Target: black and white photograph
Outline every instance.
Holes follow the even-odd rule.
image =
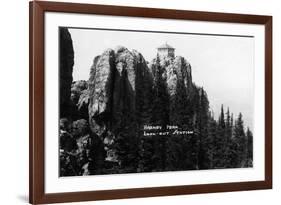
[[[174,32],[131,30],[119,30],[103,28],[58,27],[59,48],[59,122],[58,138],[59,144],[59,177],[96,175],[198,170],[229,169],[244,169],[253,168],[255,163],[253,158],[254,122],[254,36],[247,36]]]

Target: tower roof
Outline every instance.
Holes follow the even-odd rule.
[[[166,49],[164,48],[169,49],[176,49],[174,48],[168,44],[167,45],[167,41],[165,44],[163,44],[156,49]]]

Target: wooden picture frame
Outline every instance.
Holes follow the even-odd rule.
[[[190,194],[251,190],[272,188],[272,17],[268,16],[237,14],[190,11],[162,9],[112,6],[85,4],[32,1],[29,6],[30,33],[29,37],[30,53],[29,89],[30,93],[29,116],[30,130],[29,147],[29,188],[29,201],[33,204],[84,201],[130,198]],[[45,60],[44,55],[45,51],[44,38],[44,21],[46,12],[60,12],[80,14],[90,14],[119,16],[162,19],[187,20],[210,22],[236,23],[260,25],[265,26],[265,48],[264,52],[265,60],[264,68],[265,76],[265,131],[264,135],[265,163],[265,179],[260,181],[254,181],[223,183],[187,185],[124,189],[106,190],[87,191],[63,193],[45,193],[45,182],[44,178],[45,174],[45,165],[44,161],[45,153],[44,138],[45,134],[45,99],[49,97],[45,95],[45,70],[44,66]]]

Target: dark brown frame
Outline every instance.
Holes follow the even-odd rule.
[[[85,4],[64,3],[52,2],[42,2],[34,1],[29,4],[30,34],[29,38],[30,46],[30,71],[29,75],[30,88],[29,123],[30,121],[29,158],[30,162],[29,169],[29,199],[31,204],[83,201],[127,198],[160,196],[204,193],[234,191],[262,189],[268,189],[272,188],[272,16],[248,15],[191,11],[160,9],[112,6]],[[44,13],[48,11],[59,12],[94,14],[120,16],[143,17],[170,19],[195,20],[203,21],[236,23],[259,24],[265,26],[265,146],[265,181],[260,181],[242,182],[199,185],[172,186],[130,189],[108,190],[80,192],[46,194],[44,191],[44,102],[45,95],[44,90]]]

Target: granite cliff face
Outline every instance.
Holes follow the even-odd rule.
[[[74,54],[72,40],[71,36],[67,28],[61,28],[59,33],[60,37],[59,48],[60,48],[59,52],[60,56],[59,68],[60,72],[59,76],[60,80],[60,117],[69,117],[71,113],[71,107],[70,103],[71,89],[72,80],[73,80],[72,76],[74,61]]]
[[[108,119],[110,118],[112,99],[112,93],[114,74],[115,55],[113,50],[109,49],[104,52],[101,56],[97,56],[94,60],[93,65],[91,69],[89,81],[89,123],[92,130],[95,133],[99,136],[105,131],[107,124]]]
[[[130,52],[127,48],[119,47],[114,50],[109,49],[94,59],[90,74],[89,83],[89,118],[91,130],[99,136],[101,136],[110,130],[114,130],[117,125],[118,127],[122,120],[122,115],[124,112],[129,113],[132,118],[135,119],[136,104],[137,100],[136,98],[137,82],[141,81],[149,73],[147,65],[141,54],[134,50]],[[144,90],[140,92],[146,92]]]

